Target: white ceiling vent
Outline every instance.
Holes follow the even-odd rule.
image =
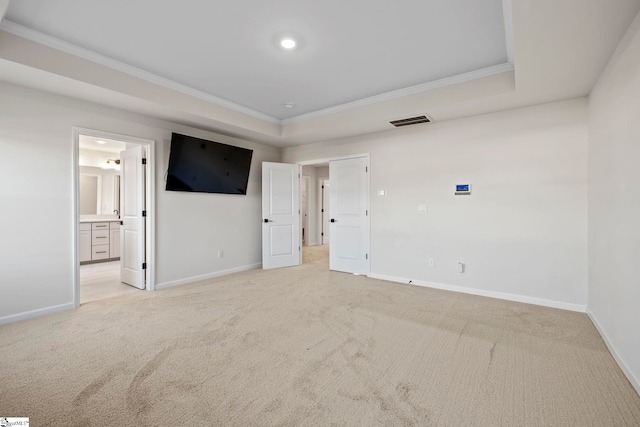
[[[425,115],[420,115],[422,116],[419,116],[408,118],[390,121],[389,123],[395,126],[396,127],[400,127],[418,124],[423,123],[428,123],[432,120]]]

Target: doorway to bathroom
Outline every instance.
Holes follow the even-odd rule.
[[[96,300],[153,289],[153,261],[152,244],[154,240],[153,227],[153,154],[154,141],[99,131],[75,128],[74,132],[76,175],[75,207],[76,269],[74,288],[74,302],[75,306]]]

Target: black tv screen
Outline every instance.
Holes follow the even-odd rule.
[[[172,135],[166,186],[167,191],[177,191],[214,193],[233,194],[246,194],[249,174],[253,150],[233,146],[174,133]]]

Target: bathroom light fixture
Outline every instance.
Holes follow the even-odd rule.
[[[106,141],[102,140],[96,140],[95,142],[98,144],[106,144]]]
[[[120,160],[118,159],[108,159],[102,169],[107,169],[120,170]]]

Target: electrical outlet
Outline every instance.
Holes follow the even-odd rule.
[[[224,258],[224,252],[223,250],[219,250],[218,253],[218,259],[220,259]]]
[[[434,260],[433,258],[429,258],[428,260],[428,264],[430,267],[434,267]]]

